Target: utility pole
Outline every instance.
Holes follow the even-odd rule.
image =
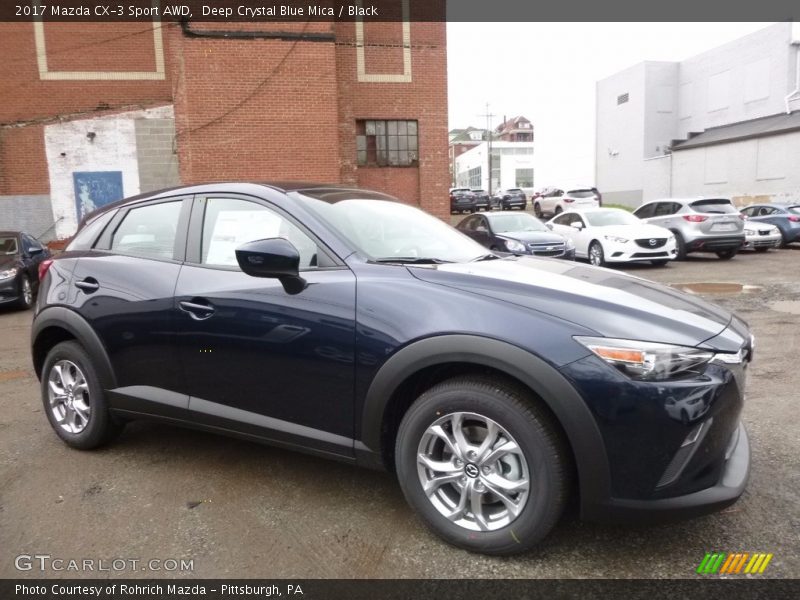
[[[487,178],[488,186],[487,191],[490,196],[492,195],[492,141],[491,118],[496,115],[489,113],[489,104],[487,101],[486,106],[486,113],[478,116],[482,116],[486,118],[487,145],[488,167],[488,174]]]

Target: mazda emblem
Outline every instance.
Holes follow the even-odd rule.
[[[477,466],[473,463],[468,463],[465,467],[465,474],[471,478],[474,478],[478,476],[479,470]]]
[[[657,244],[657,240],[655,239],[650,239],[649,241],[649,245],[651,246],[655,246]]]

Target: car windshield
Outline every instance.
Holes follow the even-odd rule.
[[[461,189],[456,189],[452,190],[452,194],[457,195],[462,194],[471,193],[471,189],[459,188]]]
[[[0,236],[0,255],[13,255],[17,253],[18,249],[17,240],[15,236]]]
[[[497,233],[532,231],[548,231],[544,224],[536,218],[526,213],[520,213],[518,214],[505,214],[491,215],[490,220],[491,228]]]
[[[480,258],[488,254],[484,247],[440,220],[416,208],[397,201],[369,199],[361,199],[356,196],[347,198],[337,197],[335,201],[329,202],[317,199],[305,194],[296,194],[303,204],[345,238],[357,250],[371,260],[389,262],[394,260],[412,262],[466,262]]]
[[[693,202],[690,205],[695,211],[703,213],[737,213],[738,211],[728,199],[707,199]]]
[[[590,226],[602,227],[605,226],[628,225],[634,225],[641,224],[640,220],[627,211],[616,209],[611,209],[607,210],[588,212],[584,215]]]

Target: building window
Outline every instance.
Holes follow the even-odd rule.
[[[534,187],[534,172],[533,168],[517,168],[516,171],[516,187],[521,188],[530,188]]]
[[[629,100],[629,93],[625,93],[618,96],[617,97],[617,104],[620,105],[628,102]]]
[[[409,166],[416,165],[418,160],[418,126],[417,121],[375,120],[357,120],[356,125],[357,141],[357,161],[359,166]]]
[[[470,188],[477,189],[481,188],[482,168],[479,166],[468,170],[468,185]]]

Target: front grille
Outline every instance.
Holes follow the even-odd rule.
[[[527,244],[533,255],[549,257],[555,256],[562,256],[565,252],[565,244],[561,243],[547,244],[535,244]]]
[[[630,256],[633,258],[652,258],[667,257],[669,256],[667,252],[655,252],[651,253],[635,253]]]
[[[768,235],[770,234],[770,230],[759,230],[758,233],[763,236],[764,235]]]
[[[665,245],[667,241],[667,238],[647,238],[643,239],[636,239],[635,241],[639,246],[643,248],[654,249],[659,248]]]

